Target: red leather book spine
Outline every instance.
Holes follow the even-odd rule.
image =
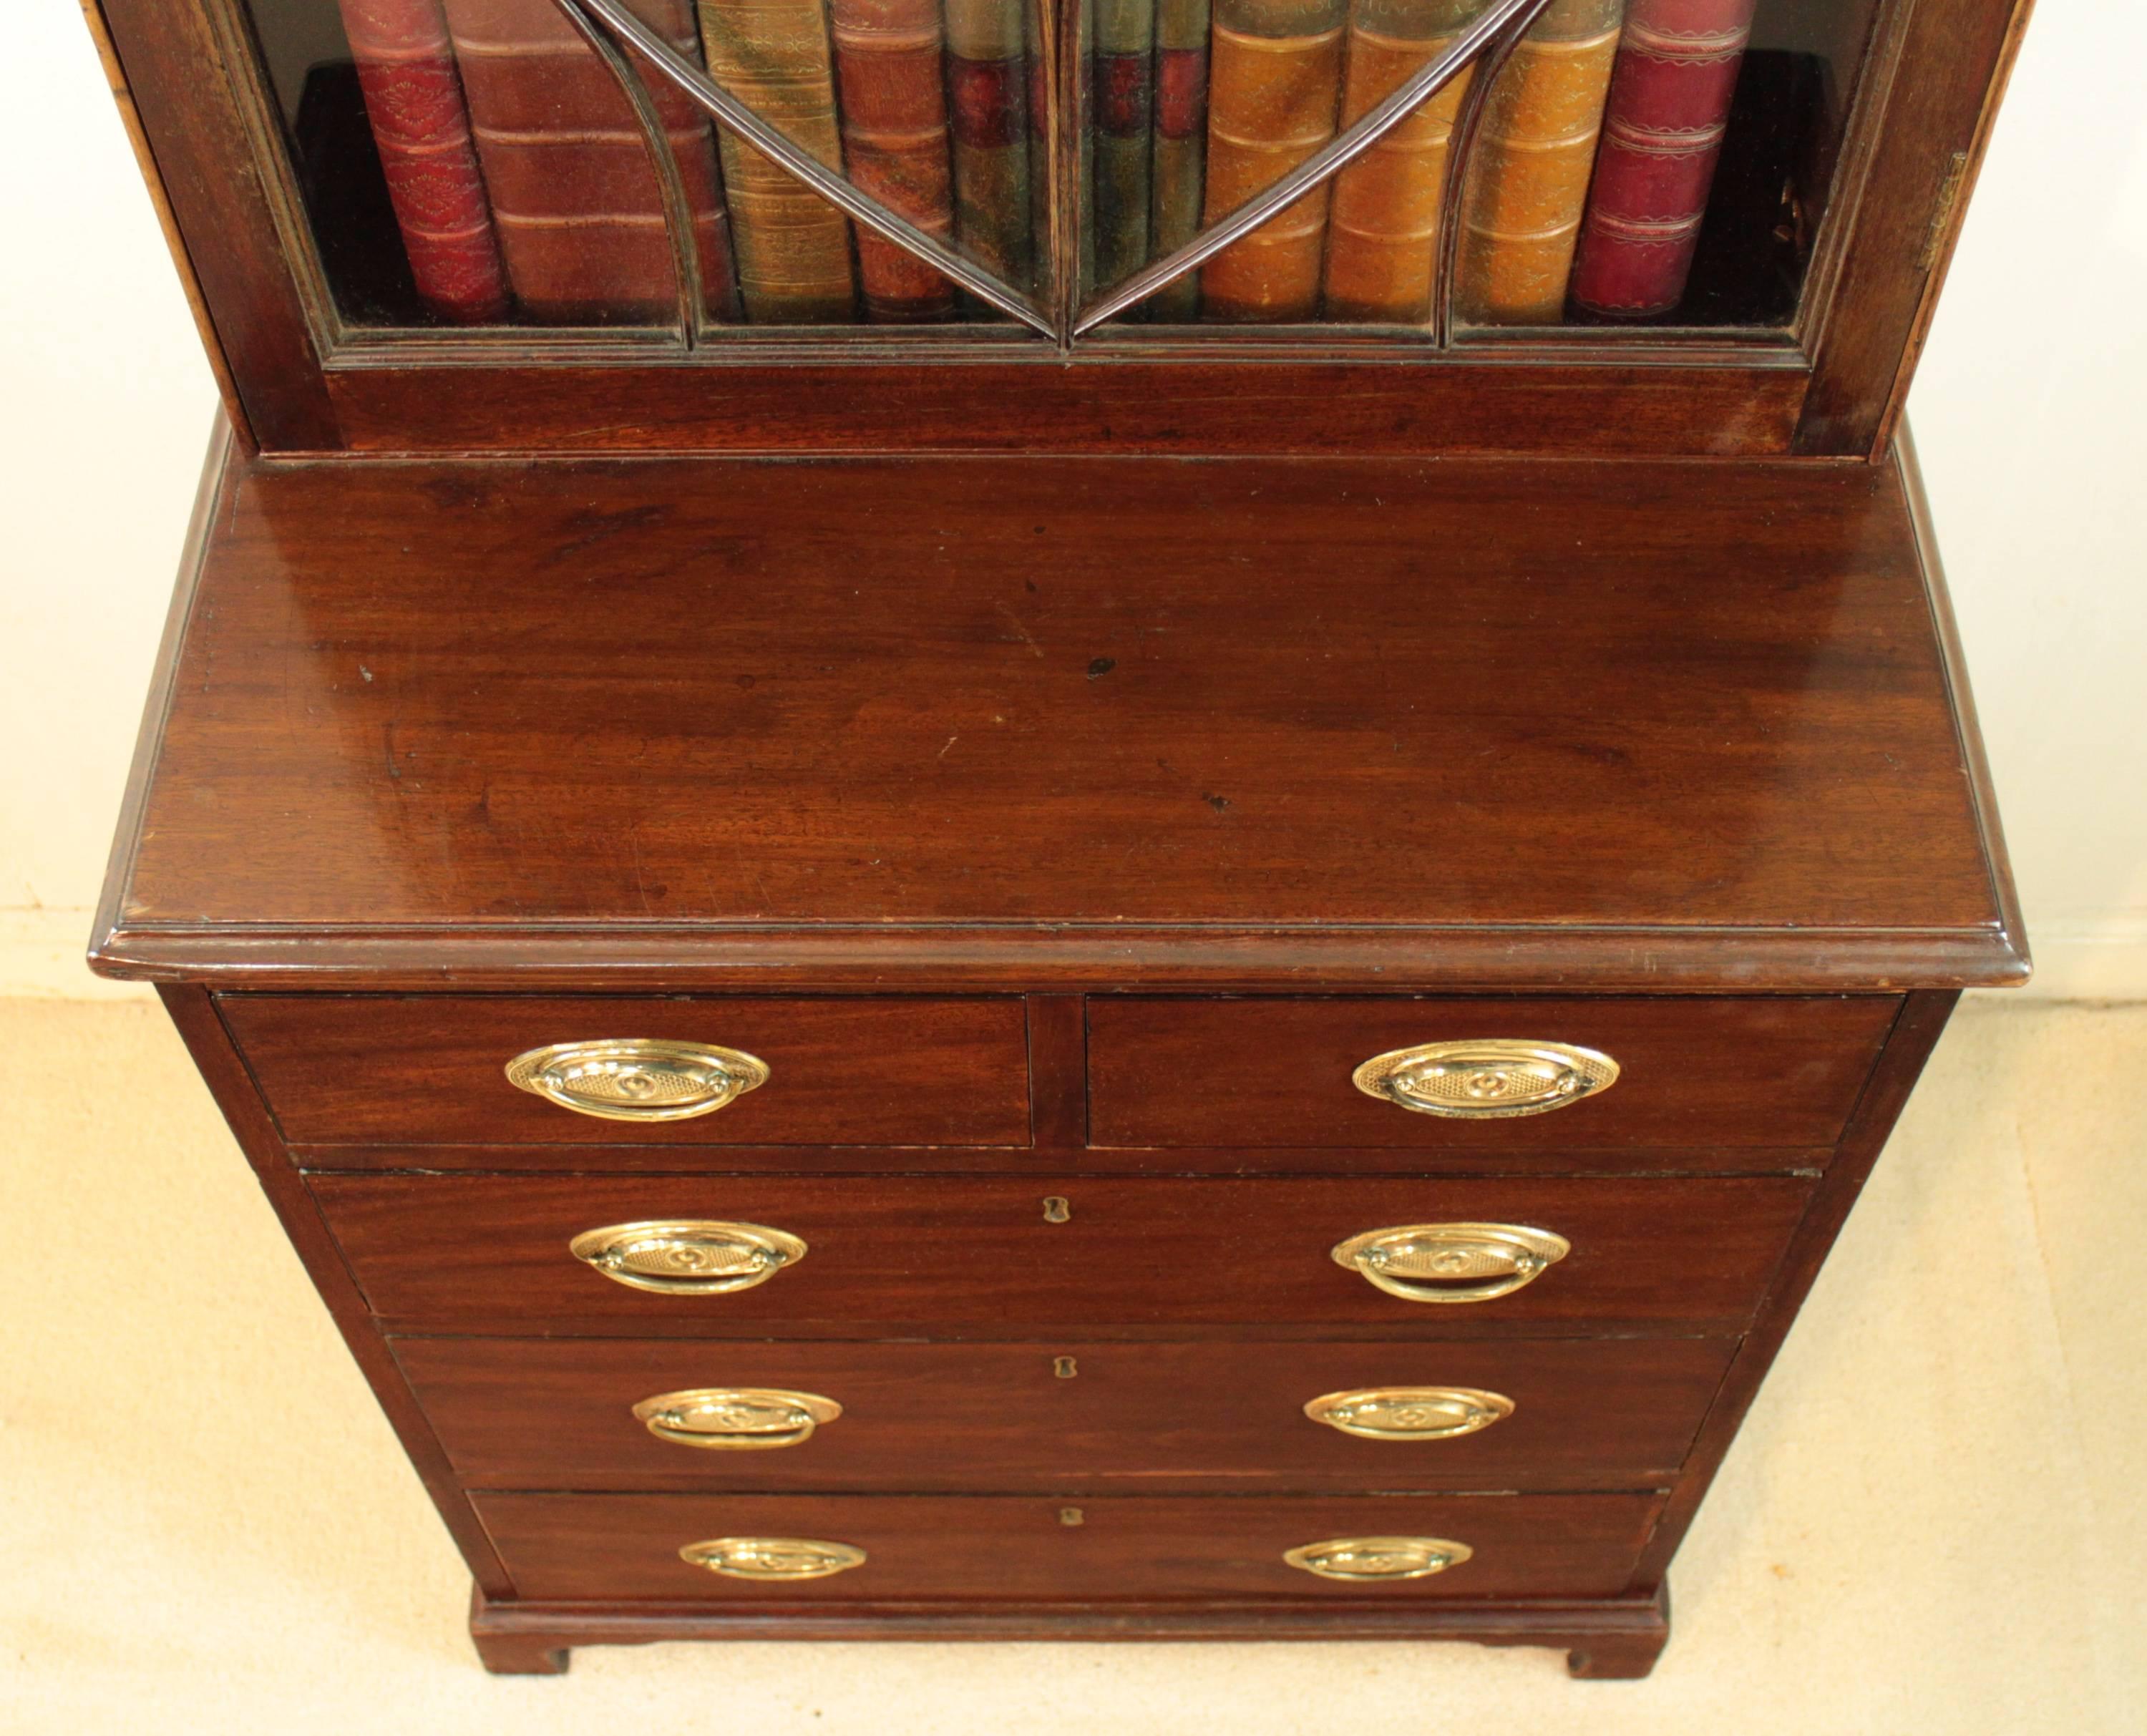
[[[1681,300],[1689,273],[1752,18],[1755,0],[1632,0],[1608,98],[1605,123],[1571,288],[1573,303],[1591,313],[1635,317],[1667,313]]]
[[[858,188],[938,241],[951,242],[953,227],[950,141],[942,68],[944,44],[938,0],[829,0],[828,13],[848,178]],[[861,226],[857,233],[858,257],[868,316],[875,322],[928,322],[947,318],[953,310],[953,286],[933,268]]]
[[[506,279],[440,0],[339,0],[341,13],[391,200],[416,288],[426,303],[443,319],[463,325],[498,322],[509,312]]]
[[[678,309],[674,256],[659,183],[634,110],[607,67],[550,0],[443,0],[509,283],[522,316],[540,323],[662,323]],[[704,116],[668,82],[647,73],[643,81],[667,135],[691,213],[709,311],[719,317],[731,308],[731,261],[727,219],[713,142]],[[698,42],[686,0],[628,0],[633,11],[688,58],[698,58]]]

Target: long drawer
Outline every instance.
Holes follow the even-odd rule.
[[[771,998],[243,995],[222,997],[219,1009],[287,1138],[295,1143],[639,1143],[1027,1145],[1030,1138],[1026,1018],[1019,997]],[[644,1038],[718,1045],[766,1063],[768,1081],[716,1111],[682,1118],[621,1120],[581,1113],[509,1083],[505,1069],[517,1057],[551,1045]]]
[[[1068,1502],[1040,1496],[554,1494],[479,1493],[473,1500],[521,1598],[768,1603],[944,1599],[1129,1601],[1181,1597],[1414,1601],[1534,1595],[1604,1596],[1623,1591],[1661,1504],[1654,1493],[1355,1497],[1104,1497]],[[1423,1539],[1412,1551],[1389,1550],[1394,1564],[1427,1565],[1436,1542],[1464,1545],[1469,1557],[1419,1578],[1346,1581],[1291,1567],[1286,1551],[1364,1538]],[[820,1578],[732,1578],[681,1558],[681,1549],[729,1541],[714,1557],[733,1566],[838,1568]]]
[[[1559,1341],[1112,1343],[1079,1339],[1020,1343],[735,1343],[399,1338],[394,1349],[458,1476],[473,1488],[1008,1490],[1210,1484],[1234,1489],[1639,1488],[1674,1475],[1728,1366],[1734,1341],[1684,1338]],[[1306,1406],[1351,1394],[1320,1409],[1344,1426],[1313,1419]]]
[[[1419,1333],[1680,1332],[1694,1335],[1742,1331],[1784,1250],[1812,1185],[1808,1177],[1539,1179],[991,1179],[371,1175],[314,1174],[308,1181],[373,1309],[392,1330],[874,1336],[953,1326],[964,1337],[1017,1337],[1038,1326],[1380,1328]],[[1550,1233],[1570,1250],[1528,1279],[1464,1277],[1461,1293],[1506,1291],[1484,1301],[1418,1302],[1387,1292],[1332,1251],[1367,1233],[1423,1227],[1459,1237],[1463,1250],[1487,1246],[1485,1226]],[[569,1250],[583,1236],[625,1255],[622,1283]],[[731,1286],[724,1294],[677,1291],[672,1275]],[[1416,1293],[1450,1293],[1434,1275],[1409,1281]]]
[[[1826,1146],[1838,1138],[1900,1006],[1896,996],[1840,997],[1259,998],[1094,997],[1088,1004],[1091,1143],[1107,1147],[1400,1147],[1489,1153],[1548,1148],[1576,1152],[1629,1147]],[[1484,1068],[1486,1094],[1458,1105],[1475,1113],[1419,1113],[1357,1088],[1353,1075],[1374,1058],[1432,1043],[1479,1044],[1484,1041],[1570,1045],[1609,1058],[1619,1071],[1609,1088],[1527,1114],[1503,1113],[1495,1066]]]

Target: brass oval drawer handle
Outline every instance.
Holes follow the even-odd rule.
[[[743,1388],[685,1389],[653,1396],[633,1405],[633,1413],[658,1439],[684,1447],[715,1450],[758,1450],[794,1447],[811,1438],[817,1428],[842,1416],[840,1403],[819,1395],[783,1389]]]
[[[507,1063],[506,1076],[513,1085],[574,1112],[600,1118],[634,1122],[678,1120],[712,1113],[768,1082],[768,1065],[749,1053],[712,1044],[651,1038],[610,1038],[552,1044],[528,1051]]]
[[[1455,1118],[1499,1118],[1550,1113],[1609,1088],[1620,1074],[1618,1063],[1599,1052],[1561,1043],[1484,1038],[1434,1043],[1383,1053],[1360,1063],[1351,1078],[1363,1093],[1418,1113]]]
[[[1326,1539],[1284,1551],[1283,1558],[1288,1565],[1323,1578],[1354,1583],[1414,1579],[1437,1573],[1469,1560],[1474,1552],[1469,1545],[1449,1539],[1411,1536],[1370,1536]]]
[[[1412,1302],[1454,1304],[1489,1301],[1524,1288],[1570,1252],[1570,1243],[1554,1233],[1531,1227],[1499,1223],[1459,1223],[1398,1226],[1367,1232],[1338,1243],[1330,1252],[1334,1263],[1355,1270],[1381,1291]]]
[[[753,1223],[706,1220],[632,1222],[592,1229],[576,1236],[568,1245],[573,1255],[618,1283],[644,1291],[688,1294],[725,1294],[755,1287],[806,1255],[808,1243],[786,1232]]]
[[[821,1539],[772,1537],[727,1537],[691,1543],[679,1548],[678,1557],[688,1563],[726,1577],[757,1581],[790,1581],[825,1578],[862,1565],[868,1558],[866,1551],[854,1545]]]
[[[1437,1387],[1389,1387],[1334,1392],[1313,1399],[1303,1408],[1306,1417],[1345,1433],[1375,1440],[1411,1441],[1455,1438],[1486,1428],[1514,1413],[1514,1401],[1502,1394],[1482,1389]]]

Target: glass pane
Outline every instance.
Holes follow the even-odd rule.
[[[1464,187],[1454,311],[1459,323],[1489,328],[1628,324],[1781,326],[1792,313],[1871,19],[1874,0],[1711,0],[1629,1],[1578,0],[1553,0],[1491,88]],[[1092,209],[1098,281],[1107,284],[1188,239],[1191,208],[1211,224],[1297,166],[1442,53],[1489,0],[1214,0],[1200,54],[1205,0],[1096,0]],[[1453,133],[1473,74],[1464,73],[1318,189],[1147,304],[1144,317],[1236,323],[1316,321],[1429,328]],[[1129,68],[1146,27],[1153,34],[1149,149],[1144,162],[1117,136],[1142,124],[1141,89]],[[1141,173],[1150,178],[1145,247],[1134,217]]]
[[[1851,88],[1873,19],[1869,0],[1555,0],[1494,86],[1470,177],[1455,313],[1459,321],[1489,327],[1568,324],[1780,327],[1793,315],[1816,223],[1826,201]]]
[[[633,103],[614,73],[552,0],[251,0],[253,17],[338,308],[355,325],[676,326],[680,298],[663,180]],[[627,0],[639,18],[799,148],[918,228],[1025,293],[1037,279],[1033,68],[1024,0]],[[691,218],[703,324],[932,323],[1001,316],[962,296],[940,273],[853,221],[770,158],[719,127],[669,80],[640,66]]]

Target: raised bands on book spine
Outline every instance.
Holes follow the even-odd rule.
[[[1153,144],[1150,253],[1161,258],[1192,241],[1200,225],[1205,167],[1210,0],[1157,0],[1154,67],[1154,127]],[[1189,272],[1149,299],[1152,318],[1189,322],[1199,312],[1199,273]]]
[[[1438,238],[1453,127],[1474,69],[1467,69],[1336,176],[1326,263],[1324,312],[1333,320],[1423,324],[1429,320]],[[1352,0],[1342,123],[1354,123],[1446,48],[1476,8],[1475,0]]]
[[[633,108],[608,68],[548,0],[445,0],[445,9],[509,283],[524,313],[543,323],[663,323],[676,315],[676,263],[658,177]],[[729,243],[713,145],[702,114],[665,80],[643,75],[687,194],[709,310],[720,318],[731,308]],[[635,13],[688,57],[697,53],[684,0],[633,0]]]
[[[1212,223],[1281,178],[1334,137],[1339,101],[1346,0],[1217,0],[1211,38],[1209,114],[1204,220]],[[1211,321],[1279,322],[1309,319],[1318,310],[1331,183],[1323,182],[1209,261],[1201,273],[1202,315]]]
[[[1096,230],[1095,280],[1099,288],[1115,284],[1145,265],[1149,250],[1156,0],[1096,0],[1093,41],[1094,223]]]
[[[848,218],[772,160],[722,128],[718,130],[726,186],[735,227],[739,287],[748,321],[777,323],[848,323],[856,318],[856,293]],[[843,167],[830,45],[820,0],[699,0],[701,32],[710,72],[718,83],[823,165],[839,172]]]
[[[1560,322],[1618,40],[1622,0],[1554,0],[1490,88],[1470,178],[1457,298],[1463,318],[1482,324],[1549,324]]]
[[[381,166],[415,286],[425,303],[443,319],[458,324],[490,323],[505,318],[510,308],[506,278],[441,0],[338,0]]]
[[[1032,226],[1026,8],[1022,0],[946,0],[947,85],[951,116],[954,238],[958,251],[1017,288],[1028,289],[1034,282],[1034,248]]]
[[[849,179],[863,192],[943,243],[953,238],[950,144],[942,67],[945,45],[938,0],[828,0],[841,107],[841,125]],[[954,308],[954,287],[940,273],[901,248],[860,227],[857,232],[858,263],[868,317],[877,323],[915,323],[943,319]]]
[[[1572,301],[1590,312],[1632,317],[1667,313],[1682,299],[1695,252],[1754,8],[1753,0],[1632,0],[1609,89],[1602,139],[1573,277]]]

